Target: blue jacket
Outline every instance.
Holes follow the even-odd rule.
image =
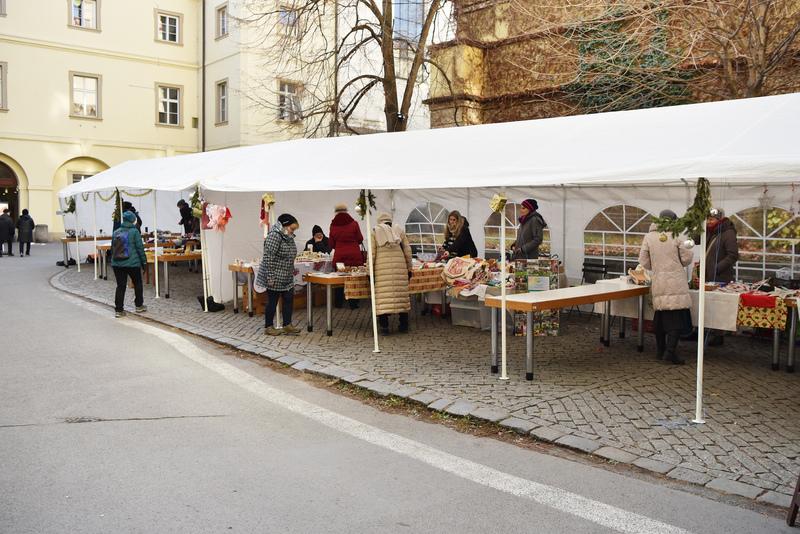
[[[147,261],[144,249],[142,237],[139,231],[131,221],[124,220],[119,228],[114,233],[127,231],[128,235],[129,255],[128,259],[122,260],[117,260],[112,258],[112,267],[142,267],[146,265]]]

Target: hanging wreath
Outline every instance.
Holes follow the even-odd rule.
[[[657,226],[658,230],[664,232],[671,232],[674,238],[684,233],[690,236],[695,236],[700,234],[705,226],[707,219],[712,207],[710,185],[707,179],[703,178],[699,178],[697,185],[697,193],[693,203],[682,217],[673,220],[668,218],[655,218],[654,222]]]
[[[374,194],[369,190],[362,189],[356,202],[356,212],[363,220],[366,215],[367,211],[367,204],[369,205],[369,209],[374,210],[376,209],[376,198]]]
[[[76,201],[74,196],[70,197],[69,196],[67,203],[67,207],[64,211],[64,213],[75,213],[76,209]]]

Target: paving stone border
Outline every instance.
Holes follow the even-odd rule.
[[[787,494],[792,488],[766,483],[760,479],[753,479],[751,483],[729,479],[725,476],[715,477],[701,467],[687,466],[682,462],[642,450],[640,455],[608,445],[560,425],[543,420],[517,418],[509,411],[472,402],[468,399],[444,397],[434,390],[413,386],[371,375],[364,371],[328,365],[321,365],[305,357],[299,357],[282,350],[266,349],[242,340],[186,323],[163,320],[148,314],[142,318],[187,332],[219,344],[257,355],[293,368],[298,371],[312,373],[354,385],[382,397],[394,396],[418,403],[430,410],[456,417],[468,417],[491,423],[537,440],[564,447],[616,463],[628,464],[656,475],[663,475],[672,479],[705,487],[724,494],[736,495],[777,507],[788,507],[792,498]],[[112,305],[111,299],[99,298],[90,292],[82,292],[64,283],[62,279],[71,275],[73,271],[65,270],[53,276],[49,282],[54,288],[101,304]],[[637,426],[635,420],[628,423]]]

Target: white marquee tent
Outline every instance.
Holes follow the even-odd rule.
[[[224,234],[210,233],[207,242],[212,293],[221,301],[231,297],[225,266],[235,258],[258,258],[261,250],[261,230],[258,225],[260,192],[276,192],[276,212],[288,211],[296,215],[308,234],[313,223],[327,228],[335,202],[353,203],[360,188],[376,190],[380,210],[392,211],[399,223],[420,203],[435,202],[449,210],[458,209],[472,221],[473,237],[482,251],[483,223],[489,216],[488,198],[503,188],[512,201],[534,196],[551,227],[552,250],[565,259],[569,275],[577,276],[583,257],[583,230],[590,217],[612,204],[630,203],[654,213],[669,207],[681,214],[695,196],[691,183],[700,176],[711,180],[714,202],[731,213],[754,205],[767,186],[776,203],[788,209],[795,182],[800,182],[800,146],[796,140],[800,119],[800,93],[752,99],[446,129],[292,141],[165,158],[127,162],[59,191],[62,198],[82,193],[120,188],[181,192],[199,186],[209,201],[229,206],[234,216]]]

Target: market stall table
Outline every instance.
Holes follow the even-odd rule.
[[[99,261],[100,265],[100,278],[104,280],[108,280],[108,268],[107,253],[111,248],[111,244],[105,245],[98,245],[97,248],[96,260],[94,261]]]
[[[610,318],[612,301],[621,299],[638,298],[639,306],[638,318],[641,322],[644,311],[644,297],[649,291],[649,287],[635,285],[620,281],[615,284],[596,284],[517,294],[506,296],[506,306],[508,310],[527,313],[526,336],[526,380],[533,380],[534,333],[533,316],[534,312],[557,309],[573,306],[601,302],[605,302],[605,318],[603,330],[603,343],[609,347],[611,324]],[[498,373],[498,353],[497,349],[498,327],[498,311],[502,306],[502,298],[488,295],[485,302],[492,309],[491,332],[491,373]],[[639,329],[637,349],[640,353],[643,349],[643,330]]]
[[[305,275],[304,279],[307,284],[307,328],[308,332],[313,332],[313,285],[315,284],[324,286],[326,293],[326,330],[327,336],[332,336],[332,306],[333,304],[332,291],[334,287],[344,287],[346,279],[353,277],[360,276],[359,274],[343,273],[324,273],[310,272]]]
[[[63,258],[65,268],[69,266],[69,260],[70,256],[69,249],[69,244],[77,242],[92,242],[96,240],[99,241],[110,241],[113,236],[99,236],[96,238],[92,236],[86,236],[77,238],[73,237],[67,237],[61,238]],[[80,251],[76,248],[76,261],[80,262]]]
[[[170,298],[170,284],[169,265],[172,263],[202,261],[202,253],[198,251],[194,252],[188,253],[174,253],[166,252],[158,255],[158,262],[164,266],[165,294],[165,298]],[[155,259],[153,255],[147,254],[147,260],[148,264],[155,264]]]
[[[740,314],[740,293],[729,292],[717,290],[705,292],[705,328],[730,332],[736,332],[739,327],[758,327],[771,329],[773,337],[772,370],[778,370],[780,366],[780,334],[784,327],[782,322],[770,320],[765,323],[759,324],[742,319],[748,314]],[[787,361],[787,372],[794,372],[794,343],[791,342],[796,334],[797,306],[795,299],[785,298],[783,302],[788,310],[790,325],[790,332],[789,355]],[[616,301],[612,304],[611,315],[615,317],[626,318],[638,318],[638,302],[634,299]],[[691,315],[693,324],[698,324],[699,290],[690,290],[692,301]],[[654,312],[648,301],[645,305],[644,320],[652,320]],[[600,280],[597,284],[613,284],[617,280]],[[595,312],[600,311],[596,305]],[[644,329],[639,327],[640,333]]]
[[[253,317],[254,313],[253,308],[253,295],[254,271],[252,265],[245,263],[229,264],[228,269],[232,272],[233,290],[233,310],[235,314],[239,312],[238,298],[239,278],[239,273],[245,274],[246,278],[246,283],[248,288],[247,295],[248,313],[249,317]],[[245,296],[243,291],[243,299]]]

